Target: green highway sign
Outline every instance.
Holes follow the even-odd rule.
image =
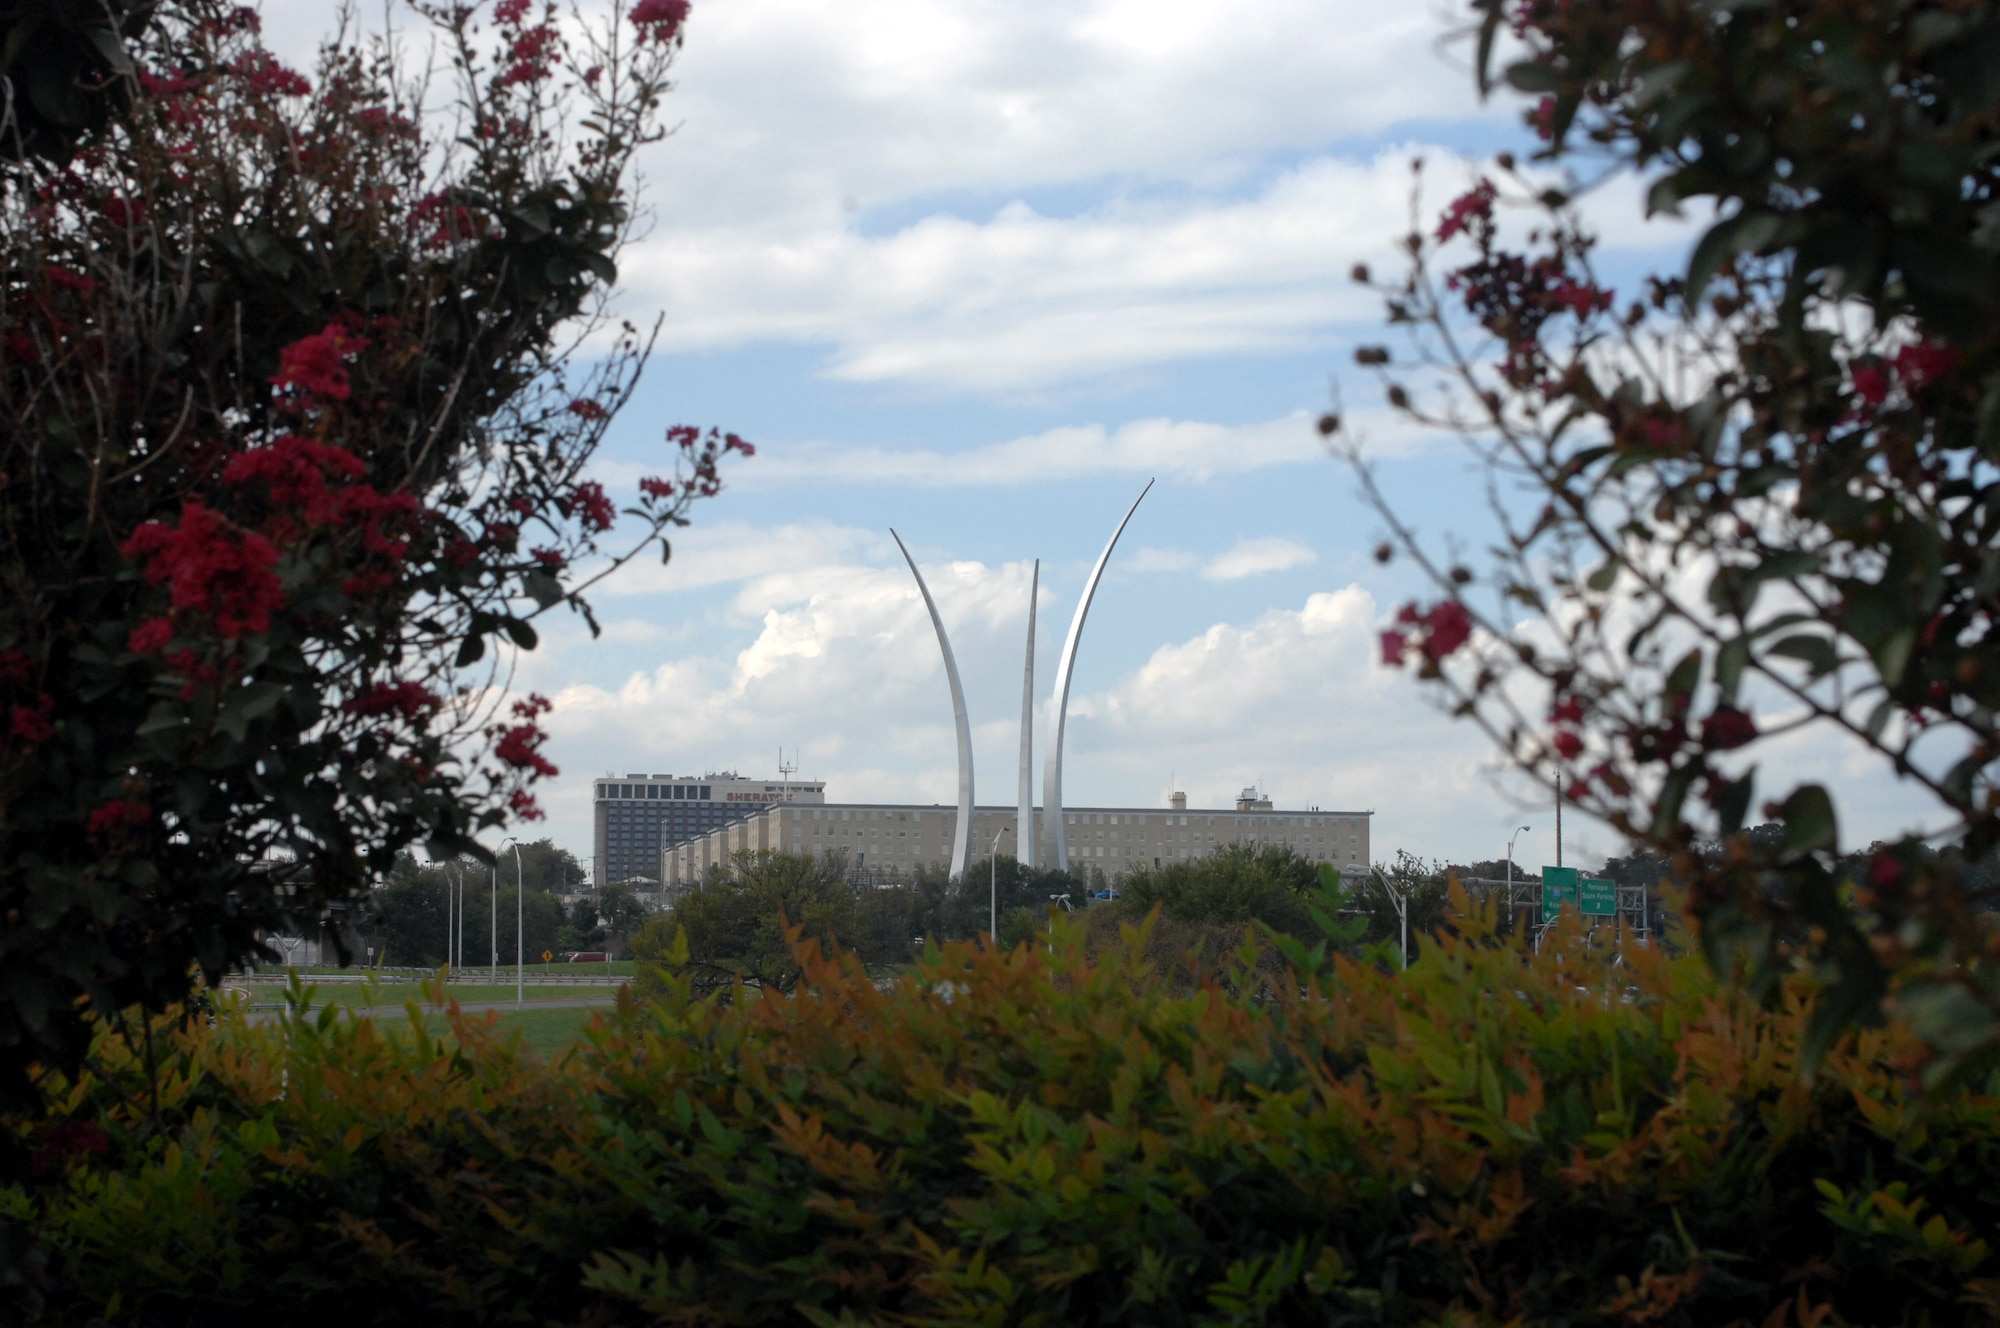
[[[1617,911],[1617,888],[1614,882],[1607,879],[1584,877],[1580,879],[1580,911],[1587,916],[1614,916]]]
[[[1542,889],[1542,914],[1544,923],[1552,921],[1559,915],[1561,907],[1566,903],[1574,907],[1578,905],[1580,869],[1544,866],[1541,871]]]

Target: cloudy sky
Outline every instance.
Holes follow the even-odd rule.
[[[1374,810],[1376,856],[1401,848],[1456,860],[1496,856],[1520,824],[1525,861],[1553,852],[1552,816],[1509,793],[1478,734],[1443,717],[1374,660],[1374,631],[1414,587],[1367,556],[1382,530],[1311,429],[1358,341],[1381,339],[1380,307],[1346,276],[1357,260],[1393,270],[1392,241],[1407,228],[1412,156],[1425,155],[1433,202],[1462,188],[1474,157],[1520,140],[1512,105],[1479,105],[1443,4],[1346,0],[847,0],[697,0],[669,111],[679,129],[644,160],[651,229],[623,263],[629,315],[665,315],[662,349],[603,456],[603,475],[621,484],[661,464],[663,428],[682,421],[737,430],[760,448],[678,543],[670,566],[632,569],[597,596],[605,637],[557,629],[521,664],[518,682],[554,697],[552,754],[564,774],[543,797],[557,841],[588,856],[591,778],[610,771],[775,773],[781,752],[834,798],[945,801],[955,796],[950,703],[932,631],[888,531],[898,530],[926,571],[966,677],[982,803],[1012,801],[1029,569],[1041,559],[1038,688],[1044,696],[1083,578],[1125,507],[1154,478],[1099,592],[1078,664],[1067,739],[1067,803],[1163,806],[1173,787],[1212,807],[1255,783],[1285,807]],[[1421,529],[1438,536],[1476,531],[1479,491],[1457,447],[1376,422],[1372,387],[1348,371],[1342,382],[1348,416],[1364,419],[1386,483]],[[1631,262],[1677,252],[1680,239],[1627,227],[1604,237]],[[1616,848],[1606,833],[1570,821],[1569,857]]]

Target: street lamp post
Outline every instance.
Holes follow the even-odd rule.
[[[998,944],[997,927],[997,852],[1001,837],[1008,833],[1008,827],[1003,825],[996,831],[989,857],[991,870],[990,875],[990,916],[989,933],[996,948]]]
[[[502,849],[512,846],[517,866],[517,1009],[524,1009],[524,913],[525,879],[518,841],[510,838],[503,842]]]
[[[490,981],[497,984],[497,967],[498,957],[497,932],[497,857],[490,871],[491,898],[489,911],[490,931]]]
[[[1376,875],[1396,908],[1399,916],[1401,969],[1407,971],[1408,963],[1407,898],[1390,885],[1386,877],[1377,870]]]
[[[1507,848],[1507,885],[1508,917],[1511,926],[1514,916],[1514,898],[1512,893],[1513,881],[1513,861],[1512,857],[1515,840],[1520,833],[1528,833],[1531,827],[1521,826],[1510,837]]]

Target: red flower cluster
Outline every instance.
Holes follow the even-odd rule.
[[[18,705],[11,707],[9,731],[11,737],[29,743],[43,743],[55,737],[52,719],[54,703],[53,697],[44,692],[32,707]]]
[[[174,628],[170,617],[161,617],[149,620],[133,630],[128,637],[128,649],[135,653],[145,655],[155,654],[164,650],[172,640]]]
[[[435,712],[442,704],[441,699],[418,682],[377,683],[366,692],[345,702],[342,708],[347,713],[367,717],[392,715],[411,721],[418,721]]]
[[[562,59],[558,35],[554,27],[545,25],[523,31],[510,44],[509,55],[513,62],[498,80],[502,86],[512,86],[548,77],[553,65]]]
[[[674,481],[658,477],[644,477],[639,482],[638,486],[642,494],[647,497],[663,499],[671,498],[675,490]]]
[[[283,65],[267,51],[260,47],[247,51],[229,66],[231,72],[242,80],[247,90],[256,95],[304,96],[311,93],[311,84],[305,77]]]
[[[616,508],[604,491],[601,485],[594,481],[587,481],[578,485],[571,495],[570,501],[586,531],[592,533],[608,530],[616,520]]]
[[[145,226],[151,214],[144,200],[114,195],[104,201],[101,208],[103,214],[111,225],[120,229],[129,229]]]
[[[1441,243],[1447,242],[1461,233],[1470,232],[1477,234],[1490,229],[1497,190],[1489,180],[1481,179],[1472,189],[1455,200],[1447,207],[1436,231],[1436,239]]]
[[[495,6],[494,17],[498,23],[509,26],[518,25],[531,9],[531,0],[500,0]]]
[[[1573,760],[1583,749],[1582,739],[1577,730],[1583,719],[1583,710],[1580,702],[1575,697],[1564,697],[1551,706],[1551,720],[1554,727],[1552,747],[1563,760]]]
[[[120,799],[108,802],[93,810],[87,821],[86,829],[89,836],[103,838],[114,837],[124,832],[143,828],[153,822],[153,810],[147,803]]]
[[[512,708],[513,715],[522,722],[499,730],[494,749],[495,758],[511,768],[527,772],[529,779],[556,776],[560,772],[539,750],[548,736],[534,721],[536,716],[550,709],[550,702],[538,695],[532,695],[524,701],[516,702]]]
[[[1960,352],[1955,348],[1927,341],[1902,347],[1886,361],[1874,360],[1854,364],[1850,370],[1854,398],[1866,406],[1875,407],[1882,405],[1897,385],[1914,394],[1950,372],[1960,358]]]
[[[1581,320],[1594,312],[1607,311],[1611,306],[1614,296],[1612,291],[1598,288],[1586,282],[1579,282],[1564,276],[1551,281],[1547,288],[1547,295],[1553,303],[1568,310]]]
[[[337,491],[328,488],[328,477],[346,481],[359,480],[366,471],[362,460],[346,449],[287,434],[266,445],[233,456],[222,470],[222,481],[233,485],[266,484],[272,503],[297,511],[309,527],[337,524],[342,513]]]
[[[1414,649],[1427,666],[1435,667],[1463,646],[1470,637],[1472,624],[1469,614],[1457,601],[1446,600],[1421,613],[1414,604],[1406,604],[1397,612],[1397,627],[1380,633],[1380,641],[1384,664],[1394,667],[1402,665]]]
[[[98,290],[98,283],[93,279],[56,264],[49,264],[44,269],[44,275],[51,285],[74,294],[88,295]]]
[[[314,398],[348,399],[352,393],[346,363],[370,344],[337,321],[319,331],[280,350],[280,370],[269,381],[281,391],[308,402]]]
[[[373,138],[393,137],[412,138],[416,136],[416,126],[410,119],[379,105],[360,109],[354,117],[357,129],[366,136]]]
[[[689,0],[640,0],[629,13],[630,20],[639,30],[641,43],[650,40],[663,43],[676,39],[690,12]]]
[[[228,640],[268,630],[271,613],[283,606],[283,588],[273,570],[279,555],[270,542],[254,532],[241,531],[198,501],[185,502],[178,528],[156,521],[141,525],[120,547],[125,558],[145,561],[146,576],[152,584],[167,584],[174,609],[203,611],[212,614],[218,631]]]
[[[1701,738],[1703,746],[1710,750],[1731,750],[1748,744],[1757,737],[1757,728],[1751,716],[1737,708],[1725,704],[1719,706],[1702,721]]]
[[[428,231],[422,236],[425,246],[432,249],[442,249],[479,238],[483,229],[477,214],[467,207],[453,202],[447,194],[433,193],[420,200],[412,209],[407,224],[412,233]]]
[[[599,402],[585,398],[579,398],[571,402],[567,408],[569,412],[589,421],[598,421],[607,417],[608,412]]]

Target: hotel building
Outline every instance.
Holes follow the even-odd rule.
[[[663,854],[692,840],[709,836],[779,804],[816,804],[824,801],[823,782],[747,779],[731,771],[704,775],[627,774],[621,779],[605,775],[596,781],[593,798],[595,871],[593,879],[599,884],[643,878],[658,882]]]
[[[1069,870],[1079,874],[1094,865],[1112,880],[1139,866],[1156,866],[1199,857],[1228,844],[1287,844],[1312,861],[1333,864],[1344,872],[1364,870],[1371,863],[1369,837],[1372,812],[1280,809],[1251,789],[1230,809],[1189,809],[1184,794],[1174,794],[1167,809],[1066,807],[1064,811]],[[811,855],[844,851],[853,868],[891,877],[921,865],[941,866],[949,861],[957,811],[941,804],[915,805],[827,803],[816,798],[813,805],[771,805],[660,852],[660,877],[669,893],[700,883],[708,868],[725,864],[735,853],[776,850]],[[1014,807],[976,807],[971,838],[979,857],[990,851],[998,834],[1001,852],[1014,855],[1018,832]]]

